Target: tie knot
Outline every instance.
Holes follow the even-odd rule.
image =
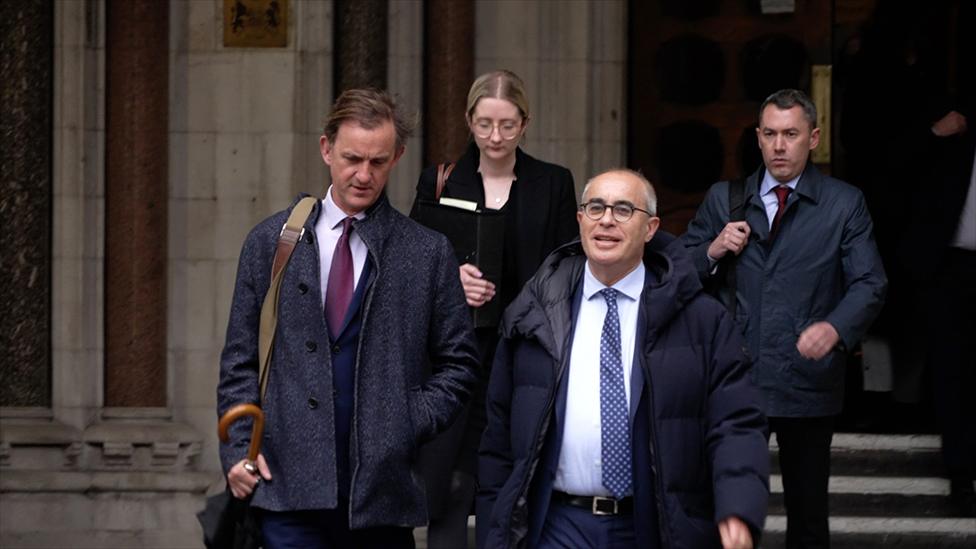
[[[617,303],[617,297],[618,291],[613,288],[604,288],[599,292],[605,299],[609,307],[615,307]]]
[[[341,222],[343,233],[344,234],[348,233],[352,229],[352,224],[355,218],[353,217],[345,217]]]
[[[788,197],[792,190],[789,186],[783,185],[779,185],[773,189],[777,197],[779,205],[784,205]]]

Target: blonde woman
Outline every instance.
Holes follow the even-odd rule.
[[[503,309],[511,302],[549,253],[578,234],[576,219],[577,201],[572,173],[564,167],[539,160],[525,153],[519,146],[530,121],[529,105],[522,80],[509,70],[497,70],[479,76],[470,87],[465,118],[473,139],[446,180],[441,196],[476,202],[479,209],[497,210],[505,215],[502,274],[500,288],[483,278],[478,266],[468,263],[460,266],[459,273],[468,305],[476,308],[498,299]],[[483,368],[481,390],[452,428],[429,446],[422,461],[427,482],[430,520],[428,543],[432,549],[465,547],[467,515],[474,495],[478,444],[484,427],[484,387],[497,343],[497,327],[482,327],[476,331]],[[431,166],[421,174],[411,217],[416,217],[417,200],[434,200],[438,166]]]

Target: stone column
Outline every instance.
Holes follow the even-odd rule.
[[[168,68],[169,4],[151,0],[113,0],[107,6],[106,47],[106,128],[105,318],[105,405],[113,407],[162,407],[167,405],[166,383],[167,261]]]
[[[3,308],[0,327],[0,406],[29,407],[50,407],[51,263],[53,39],[53,3],[46,0],[24,0],[13,2],[0,2],[0,97],[0,205],[0,300]]]
[[[345,89],[369,87],[385,89],[387,84],[388,32],[388,0],[334,0],[334,43],[335,55],[334,92],[337,98]]]
[[[426,0],[425,5],[425,34],[426,46],[424,55],[425,81],[424,122],[425,126],[424,165],[455,161],[463,151],[468,139],[468,130],[464,122],[468,90],[474,77],[474,26],[475,10],[473,0]]]

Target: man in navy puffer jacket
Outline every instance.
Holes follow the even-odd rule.
[[[613,170],[596,176],[587,185],[578,216],[581,240],[554,250],[504,315],[501,340],[491,374],[487,406],[488,424],[480,447],[477,522],[479,547],[650,547],[655,548],[752,547],[763,527],[768,499],[767,425],[748,375],[749,365],[740,336],[720,303],[703,293],[697,274],[679,242],[663,232],[651,242],[659,225],[653,188],[641,175],[627,170]]]

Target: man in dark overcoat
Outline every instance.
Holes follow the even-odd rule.
[[[703,281],[722,274],[717,261],[735,256],[736,288],[723,288],[724,300],[736,300],[735,314],[754,362],[752,376],[761,391],[771,431],[776,433],[787,514],[787,547],[829,547],[828,500],[829,459],[834,417],[842,410],[845,353],[859,342],[883,304],[887,281],[872,233],[872,222],[863,195],[857,188],[821,173],[809,161],[810,152],[818,145],[820,136],[814,103],[798,90],[780,90],[762,102],[757,137],[765,165],[744,181],[744,221],[730,221],[730,182],[714,184],[682,238]]]
[[[759,396],[748,377],[749,366],[738,331],[721,304],[705,294],[680,242],[658,231],[654,190],[643,176],[629,170],[613,170],[596,176],[587,184],[577,217],[581,239],[554,250],[504,314],[501,339],[491,373],[487,401],[488,422],[479,453],[479,492],[476,504],[478,547],[495,548],[750,548],[757,542],[766,517],[769,460],[766,445],[766,422],[759,405]]]
[[[427,519],[423,482],[414,463],[418,447],[449,425],[472,391],[478,365],[470,317],[458,276],[458,263],[447,239],[398,213],[383,194],[391,171],[401,156],[410,127],[388,94],[372,90],[347,90],[336,100],[320,141],[321,155],[331,172],[331,186],[310,214],[281,282],[277,324],[266,394],[261,402],[266,418],[262,452],[254,465],[244,459],[250,436],[249,424],[239,421],[220,453],[231,491],[240,499],[253,493],[252,505],[260,510],[265,548],[413,547],[412,527],[424,525]],[[251,230],[242,248],[218,387],[218,414],[239,403],[259,401],[258,362],[259,315],[269,284],[276,244],[290,209],[271,216]]]

